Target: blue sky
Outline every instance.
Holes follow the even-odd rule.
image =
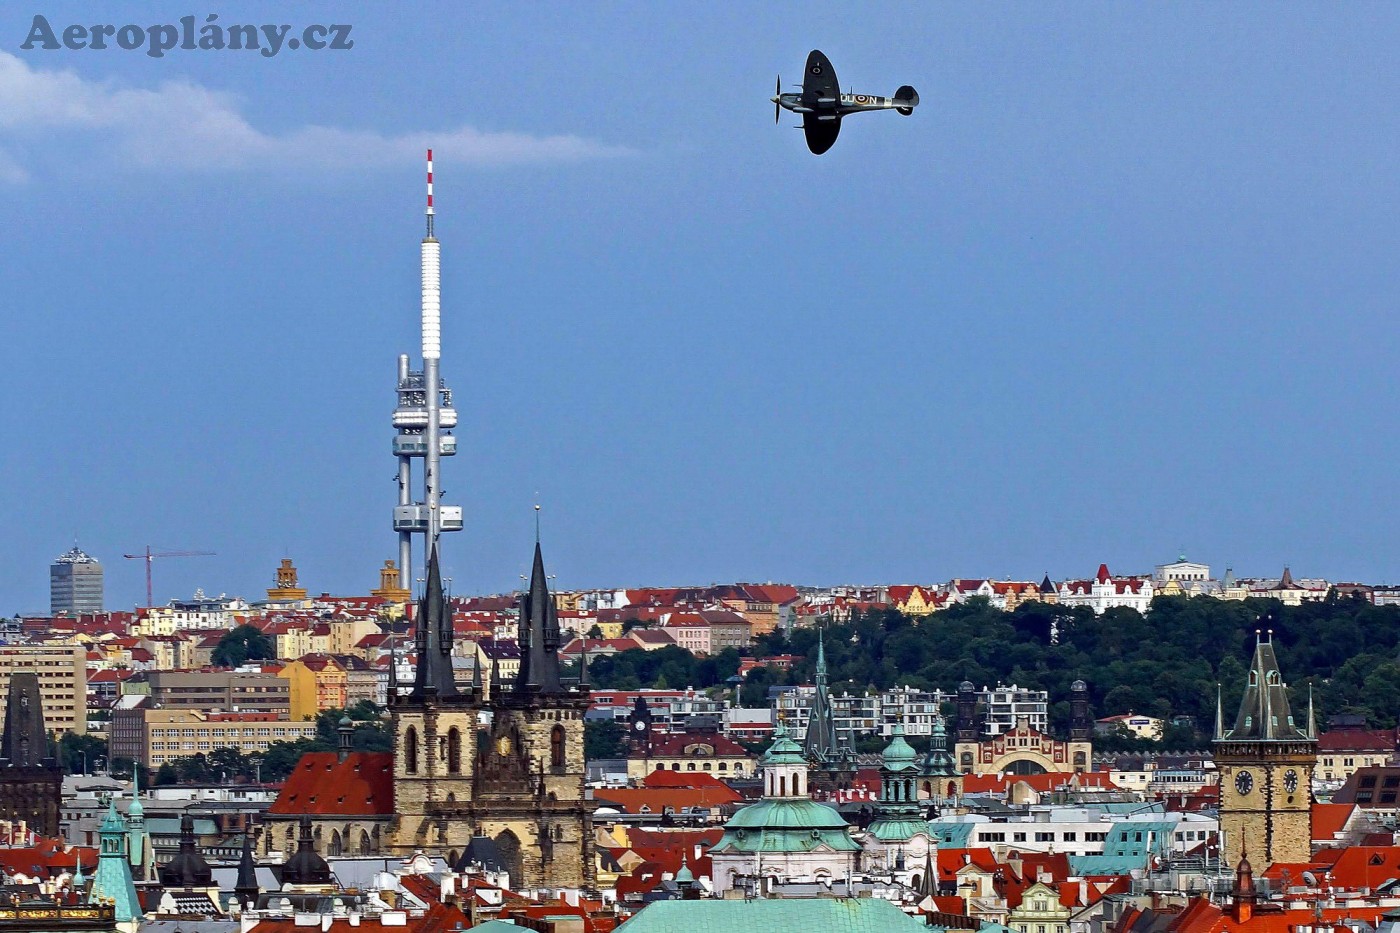
[[[394,550],[389,416],[396,353],[415,349],[423,141],[435,142],[444,278],[444,375],[459,397],[462,453],[444,471],[449,500],[465,506],[469,528],[444,544],[456,591],[508,590],[528,568],[536,496],[543,504],[546,558],[559,586],[668,584],[736,580],[931,582],[957,576],[1087,576],[1102,560],[1127,573],[1185,553],[1237,572],[1396,581],[1395,395],[1400,12],[1387,5],[906,4],[854,15],[847,5],[613,4],[376,7],[255,4],[219,6],[221,23],[352,23],[352,51],[246,52],[20,51],[34,9],[0,12],[0,339],[5,347],[0,612],[45,607],[48,562],[74,540],[106,563],[111,607],[143,601],[140,547],[209,549],[218,555],[157,565],[157,600],[203,589],[257,595],[288,554],[312,591],[364,592]],[[923,97],[915,116],[858,115],[825,157],[809,156],[790,116],[775,128],[768,99],[776,72],[795,82],[809,48],[826,50],[845,86],[881,95],[910,82]],[[52,24],[159,23],[209,11],[158,2],[133,15],[56,2],[41,10]]]

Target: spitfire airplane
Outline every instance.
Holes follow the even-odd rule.
[[[820,50],[812,50],[807,59],[801,93],[781,93],[781,77],[771,99],[775,104],[775,123],[780,117],[782,108],[803,115],[803,129],[810,152],[820,155],[832,147],[837,138],[843,116],[856,112],[893,109],[907,117],[920,102],[914,87],[905,85],[896,90],[892,98],[850,93],[841,94],[834,70],[826,56]]]

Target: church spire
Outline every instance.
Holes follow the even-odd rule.
[[[834,713],[830,700],[827,679],[827,668],[824,647],[824,634],[819,632],[819,639],[815,670],[815,693],[803,743],[803,751],[808,761],[816,765],[834,761],[838,751]]]
[[[519,640],[521,651],[521,663],[516,682],[517,690],[545,694],[558,694],[563,692],[560,675],[558,653],[560,634],[556,609],[548,587],[540,544],[537,540],[529,589],[520,602]]]
[[[1233,728],[1222,734],[1221,738],[1232,741],[1308,741],[1311,737],[1304,728],[1295,723],[1289,703],[1286,684],[1283,682],[1272,643],[1272,630],[1267,633],[1256,633],[1256,646],[1239,712]]]
[[[1217,682],[1217,705],[1215,722],[1214,739],[1218,741],[1224,737],[1224,728],[1222,690],[1222,685]]]
[[[435,544],[429,558],[427,581],[416,621],[415,647],[417,655],[414,685],[410,697],[414,700],[457,695],[451,656],[453,641],[452,620],[442,584],[438,552]]]
[[[1308,711],[1307,734],[1310,739],[1317,740],[1318,734],[1312,685],[1310,682],[1309,687],[1309,700]]]
[[[256,875],[256,866],[253,854],[251,833],[245,831],[241,856],[238,868],[235,889],[236,900],[242,905],[251,906],[256,903],[260,890]]]

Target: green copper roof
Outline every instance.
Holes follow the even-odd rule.
[[[715,899],[658,901],[647,906],[618,928],[618,933],[673,933],[678,929],[689,933],[883,933],[926,933],[927,928],[922,921],[904,913],[894,904],[878,898],[786,898],[776,899],[742,900]]]
[[[920,833],[927,834],[931,831],[929,825],[925,820],[915,817],[896,817],[892,818],[878,818],[871,823],[866,831],[882,842],[895,842],[908,841]]]
[[[825,846],[836,851],[857,851],[860,847],[850,835],[848,825],[834,808],[805,798],[768,798],[740,809],[726,824],[724,835],[711,852],[806,852]]]
[[[917,770],[917,753],[907,742],[904,737],[904,729],[902,723],[896,723],[893,728],[891,741],[884,750],[882,756],[884,769],[891,771],[912,771]]]
[[[115,918],[118,923],[140,921],[143,916],[137,896],[128,859],[127,823],[116,809],[114,799],[109,799],[108,812],[99,829],[100,843],[99,859],[88,894],[89,903],[111,902],[115,909]]]
[[[761,766],[780,765],[805,765],[806,761],[801,748],[787,733],[785,726],[780,719],[776,730],[774,741],[762,757]]]
[[[968,821],[943,821],[935,820],[929,822],[928,827],[930,831],[937,840],[939,846],[943,848],[968,848],[973,830],[980,826],[984,827],[988,824]]]

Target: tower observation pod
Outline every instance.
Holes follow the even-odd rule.
[[[395,433],[392,450],[398,462],[398,502],[393,511],[393,528],[398,534],[399,551],[398,560],[400,588],[412,589],[412,539],[414,534],[423,535],[424,567],[440,533],[463,529],[463,509],[441,503],[440,458],[456,454],[456,438],[450,433],[458,422],[451,391],[438,375],[441,351],[440,245],[434,233],[432,150],[427,151],[427,184],[426,233],[420,248],[421,290],[421,336],[422,370],[412,371],[408,354],[398,356],[397,375],[397,405],[391,418]],[[421,460],[421,498],[415,496],[413,489],[413,460]]]

